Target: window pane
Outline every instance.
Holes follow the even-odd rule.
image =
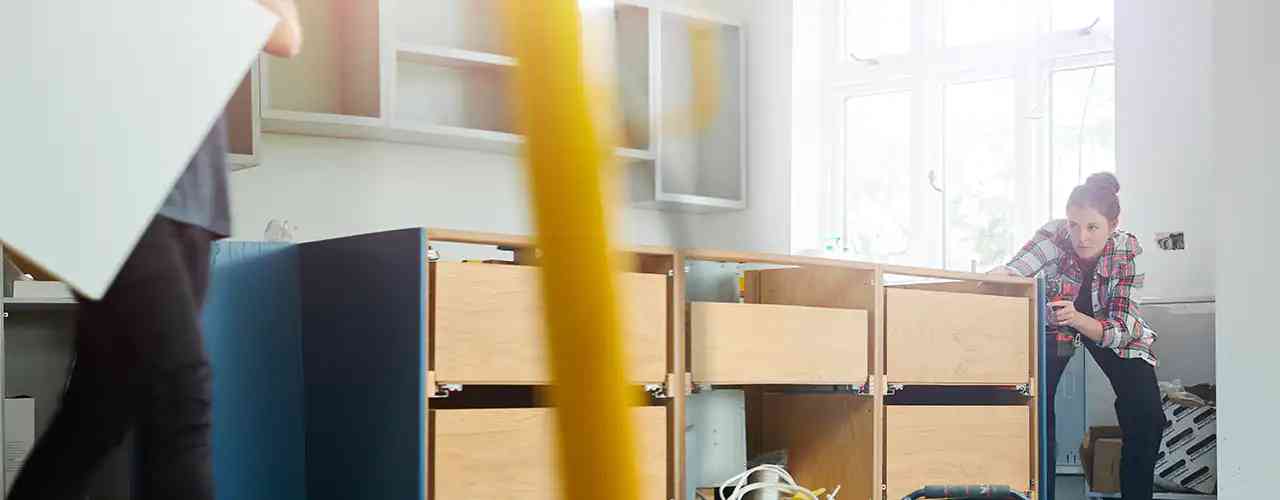
[[[1092,173],[1102,171],[1114,172],[1116,167],[1115,146],[1115,66],[1107,66],[1059,71],[1052,75],[1052,186],[1051,209],[1055,217],[1064,217],[1066,201],[1072,189],[1081,183]]]
[[[912,239],[912,195],[909,184],[911,92],[898,92],[846,99],[846,194],[848,247],[856,258],[899,263],[907,258]]]
[[[944,31],[946,46],[959,46],[1013,40],[1017,31],[1017,0],[944,0]]]
[[[1089,26],[1096,19],[1100,18],[1105,21],[1111,20],[1113,15],[1113,0],[1053,0],[1051,9],[1052,27],[1054,31],[1073,29],[1079,29]]]
[[[910,50],[910,30],[911,2],[898,0],[852,0],[847,2],[844,12],[845,22],[846,52],[861,58],[870,58],[893,54],[903,54]]]
[[[1017,186],[1015,142],[1015,87],[1012,78],[950,85],[945,92],[945,194],[946,268],[967,271],[973,267],[981,271],[1005,262],[1019,243],[1014,232]]]

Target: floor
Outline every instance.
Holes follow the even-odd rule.
[[[1083,500],[1086,498],[1085,491],[1085,484],[1083,476],[1077,475],[1059,475],[1056,480],[1056,487],[1055,500]]]

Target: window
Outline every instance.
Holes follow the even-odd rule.
[[[911,1],[853,0],[848,3],[844,12],[845,26],[843,30],[846,51],[855,57],[870,58],[906,53],[910,48],[910,27]]]
[[[1016,209],[1016,190],[1019,186],[1014,181],[1016,171],[1014,94],[1015,87],[1013,79],[1006,78],[979,82],[950,84],[945,92],[944,149],[946,212],[945,222],[947,269],[986,269],[1005,262],[1016,244],[1012,216]]]
[[[960,46],[982,44],[994,42],[1006,42],[1015,39],[1018,25],[1017,18],[1018,0],[944,0],[943,6],[945,39],[948,46]]]
[[[1055,217],[1065,217],[1065,202],[1074,187],[1082,183],[1090,173],[1102,171],[1115,172],[1115,66],[1108,65],[1056,71],[1052,75],[1052,188],[1049,205]]]
[[[936,0],[914,1],[841,0],[795,10],[806,21],[834,32],[818,37],[824,49],[823,64],[797,65],[797,82],[820,82],[822,124],[808,127],[822,129],[822,178],[832,183],[813,190],[820,199],[818,237],[796,237],[795,252],[805,252],[817,241],[823,246],[812,251],[859,260],[982,271],[1006,261],[1045,220],[1062,215],[1069,191],[1095,171],[1115,171],[1115,64],[1111,23],[1112,0]]]
[[[845,103],[845,115],[849,121],[845,126],[846,190],[857,195],[847,196],[849,205],[845,209],[851,216],[846,218],[849,249],[860,255],[874,256],[881,261],[903,260],[911,250],[912,232],[912,206],[909,194],[911,180],[910,171],[911,129],[910,125],[911,94],[906,91],[848,98]]]
[[[823,175],[831,184],[813,189],[821,200],[819,234],[806,242],[823,242],[819,249],[793,245],[793,250],[861,260],[982,271],[1003,263],[1046,219],[1062,215],[1066,195],[1090,173],[1115,170],[1115,74],[1111,27],[1112,0],[937,0],[915,1],[842,0],[796,9],[797,15],[835,32],[820,37],[825,48],[822,64],[797,65],[797,80],[822,85],[822,124]]]
[[[1052,29],[1056,31],[1087,28],[1095,23],[1111,22],[1113,0],[1052,0],[1051,7],[1051,13]]]

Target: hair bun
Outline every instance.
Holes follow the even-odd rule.
[[[1120,190],[1120,185],[1116,176],[1108,172],[1099,172],[1090,175],[1086,180],[1085,185],[1092,189],[1101,190],[1108,193],[1118,194]]]

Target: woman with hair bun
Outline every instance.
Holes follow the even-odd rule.
[[[1165,420],[1154,368],[1159,364],[1152,348],[1157,333],[1140,317],[1137,305],[1132,300],[1134,290],[1142,287],[1143,275],[1138,272],[1135,262],[1142,250],[1135,235],[1117,230],[1120,215],[1119,182],[1111,173],[1095,173],[1072,191],[1066,206],[1067,218],[1046,223],[1007,265],[990,272],[1029,277],[1042,275],[1049,284],[1049,322],[1060,343],[1049,357],[1047,433],[1049,448],[1045,456],[1052,460],[1055,456],[1055,424],[1053,398],[1060,378],[1075,349],[1071,344],[1083,344],[1107,376],[1116,394],[1115,409],[1123,435],[1121,466],[1121,493],[1124,500],[1148,500],[1152,498],[1154,470]],[[1053,492],[1054,483],[1051,475],[1046,486]]]

